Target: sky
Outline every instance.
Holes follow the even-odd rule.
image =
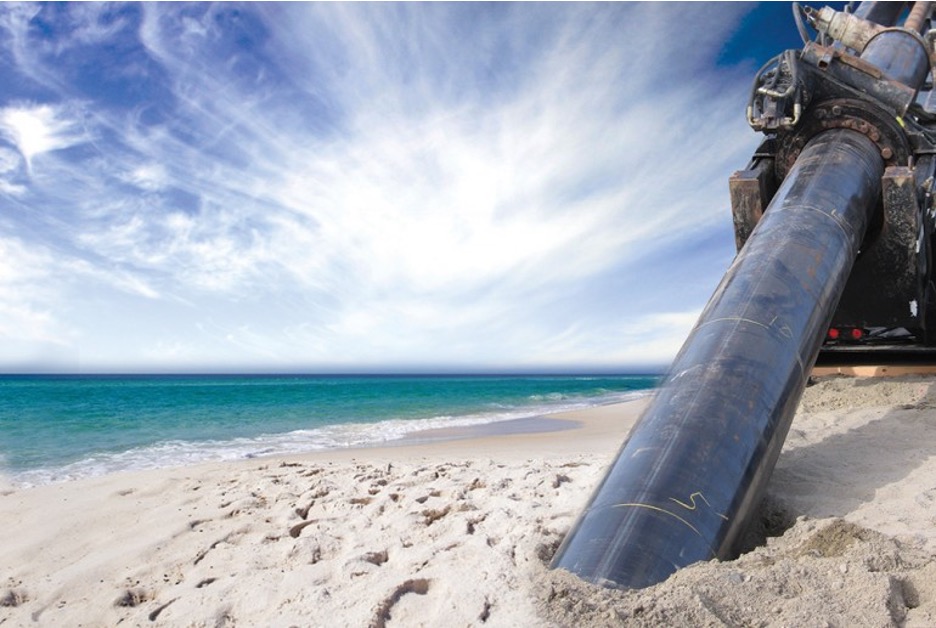
[[[0,372],[268,372],[640,370],[665,366],[676,353],[734,255],[727,179],[746,165],[760,138],[743,121],[748,92],[757,67],[784,48],[801,47],[788,3],[448,4],[245,3],[187,4],[1,3],[0,16]]]

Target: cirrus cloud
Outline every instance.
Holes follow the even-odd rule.
[[[43,321],[42,299],[20,315],[51,331],[53,319],[72,332],[57,334],[81,368],[167,369],[204,367],[341,369],[356,365],[443,365],[481,368],[664,363],[674,352],[732,254],[726,176],[744,164],[754,141],[740,114],[750,68],[715,62],[749,6],[482,4],[114,4],[83,6],[68,4],[0,6],[0,51],[19,87],[0,103],[0,199],[5,233],[34,249],[55,252],[32,260],[35,289],[67,307]],[[676,253],[709,242],[693,263]],[[666,282],[694,287],[674,293]]]

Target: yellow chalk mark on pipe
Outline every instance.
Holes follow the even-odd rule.
[[[693,493],[689,496],[690,504],[687,504],[673,497],[669,498],[672,501],[686,509],[693,511],[697,510],[696,498],[698,498],[714,512],[714,509],[710,503],[700,491],[698,491]],[[728,521],[728,517],[723,514],[716,512],[715,514],[724,520]]]
[[[759,321],[741,317],[722,317],[705,321],[700,327],[719,322],[744,322],[756,325],[769,330],[769,326]]]
[[[648,504],[638,503],[622,503],[612,506],[616,508],[621,507],[630,507],[647,509],[665,514],[676,519],[691,529],[699,536],[704,539],[706,538],[690,523],[685,519],[670,511],[660,507]],[[712,558],[717,558],[717,554],[709,545],[709,550],[711,554]]]
[[[627,507],[644,508],[665,514],[676,519],[694,531],[698,535],[702,538],[702,534],[692,524],[682,517],[670,511],[660,507],[648,504],[638,503],[621,503],[614,506],[615,508],[620,507]]]

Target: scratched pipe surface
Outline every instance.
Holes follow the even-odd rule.
[[[778,456],[833,313],[844,288],[871,215],[879,201],[883,162],[875,145],[862,134],[842,129],[822,132],[807,144],[746,244],[733,262],[671,367],[671,373],[620,450],[611,467],[557,553],[551,566],[571,571],[587,581],[619,588],[642,588],[660,582],[680,568],[701,560],[732,557],[737,540],[759,502]]]

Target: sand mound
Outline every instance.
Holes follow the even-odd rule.
[[[540,583],[540,611],[546,621],[554,625],[631,626],[886,626],[895,625],[936,626],[936,558],[918,547],[907,547],[892,538],[841,519],[810,520],[803,517],[782,536],[734,561],[701,563],[679,571],[662,584],[639,591],[610,591],[584,584],[566,572],[547,572]]]

